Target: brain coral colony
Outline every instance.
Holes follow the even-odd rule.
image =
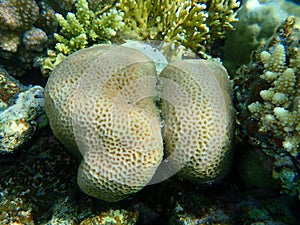
[[[157,95],[157,87],[158,80],[155,65],[148,56],[134,49],[122,46],[104,44],[80,50],[66,58],[51,74],[45,89],[45,105],[51,127],[55,134],[70,151],[79,156],[83,156],[78,172],[77,181],[82,190],[89,195],[108,201],[117,201],[143,188],[152,178],[162,160],[163,152],[163,138],[161,134],[161,124],[159,116],[160,109],[156,108],[154,100]],[[158,94],[168,101],[163,104],[162,115],[165,119],[166,151],[172,172],[180,170],[180,174],[184,177],[197,182],[220,180],[228,172],[231,156],[231,142],[233,122],[233,112],[230,83],[226,71],[219,62],[196,59],[172,61],[161,73],[163,83],[162,94]],[[179,87],[173,90],[174,83]]]
[[[254,144],[260,147],[264,153],[274,161],[272,176],[280,181],[284,191],[292,195],[300,197],[300,183],[299,172],[300,164],[299,160],[300,146],[300,44],[299,40],[300,34],[300,30],[294,27],[295,21],[295,17],[289,17],[283,25],[279,27],[275,35],[264,48],[257,51],[254,56],[253,62],[247,66],[242,67],[239,71],[240,75],[235,78],[235,90],[239,102],[240,120],[243,126],[244,131],[250,138]]]
[[[117,4],[109,5],[95,13],[90,10],[86,1],[80,0],[76,3],[76,14],[68,13],[66,20],[59,14],[55,14],[62,28],[59,34],[54,34],[57,41],[55,55],[66,57],[57,67],[57,61],[52,61],[51,57],[44,61],[50,70],[56,67],[51,73],[45,91],[45,104],[51,127],[56,135],[70,151],[82,158],[78,173],[77,181],[82,190],[89,195],[108,201],[117,201],[141,189],[151,180],[163,157],[163,137],[161,133],[160,111],[165,120],[166,156],[170,155],[169,162],[174,171],[182,169],[180,174],[184,177],[197,182],[210,182],[222,179],[229,169],[233,121],[233,112],[230,83],[226,71],[219,62],[196,59],[187,59],[170,62],[161,73],[160,79],[154,63],[148,55],[131,48],[114,44],[102,44],[88,48],[84,48],[100,42],[108,43],[114,40],[119,40],[123,36],[138,40],[163,40],[168,43],[182,44],[203,55],[208,52],[214,41],[224,37],[226,29],[232,29],[230,22],[236,22],[232,9],[239,5],[234,1],[210,1],[209,8],[204,4],[193,1],[163,1],[158,5],[157,1],[121,1]],[[170,102],[164,102],[161,110],[153,100],[158,95]],[[163,87],[156,87],[158,79],[163,80]],[[179,101],[178,93],[184,93],[185,100]],[[178,90],[173,90],[168,84],[177,84]]]
[[[237,22],[234,11],[239,7],[239,3],[234,0],[209,0],[195,1],[177,0],[171,1],[165,0],[161,1],[145,0],[129,0],[113,1],[107,5],[97,5],[91,1],[92,11],[86,0],[78,0],[75,5],[76,9],[75,13],[69,12],[65,18],[60,14],[56,14],[57,21],[62,28],[59,33],[53,34],[57,42],[54,50],[48,50],[48,58],[43,61],[42,72],[47,75],[65,56],[77,50],[96,44],[113,42],[118,43],[123,42],[127,39],[140,40],[160,40],[173,43],[182,44],[202,56],[212,53],[217,42],[225,38],[225,31],[233,29],[233,23]],[[216,55],[220,54],[218,49],[214,54]]]

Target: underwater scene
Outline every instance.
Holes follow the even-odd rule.
[[[36,0],[0,0],[0,225],[300,225],[300,0]]]

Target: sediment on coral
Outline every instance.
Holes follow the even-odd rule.
[[[265,154],[274,160],[273,178],[278,179],[281,183],[283,191],[289,194],[300,197],[300,183],[299,172],[300,164],[299,160],[300,146],[300,73],[299,65],[300,61],[300,30],[295,27],[295,18],[291,16],[278,28],[276,33],[266,46],[257,50],[254,54],[253,61],[248,65],[241,68],[235,78],[235,94],[238,102],[239,122],[242,126],[242,130],[250,138],[252,143],[260,147]]]

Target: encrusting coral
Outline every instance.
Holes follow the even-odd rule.
[[[230,162],[233,110],[231,102],[231,91],[227,73],[219,62],[207,62],[199,59],[179,60],[169,64],[161,72],[161,78],[157,77],[157,69],[153,60],[141,51],[129,47],[107,44],[103,44],[78,51],[65,58],[51,74],[45,89],[45,104],[51,127],[55,134],[70,151],[81,158],[81,163],[78,170],[77,182],[81,189],[89,195],[112,202],[122,199],[133,193],[137,192],[149,183],[159,182],[170,172],[174,174],[182,169],[181,174],[188,179],[198,182],[211,182],[222,179],[228,170]],[[160,111],[165,120],[166,138],[168,143],[166,160],[172,168],[168,171],[158,170],[163,156],[163,141],[161,130],[163,123],[158,115]],[[170,101],[171,105],[165,103],[163,109],[158,109],[154,100],[159,96]],[[177,99],[180,93],[188,99]],[[163,86],[158,85],[158,78],[162,80]],[[155,172],[161,173],[153,178]],[[179,89],[173,89],[175,83]],[[192,85],[194,79],[198,83]],[[182,148],[187,150],[181,153]]]
[[[245,133],[250,136],[252,142],[261,147],[263,152],[272,158],[274,162],[273,177],[280,180],[284,191],[292,195],[298,195],[300,199],[299,161],[300,145],[300,44],[300,30],[294,27],[296,19],[292,16],[287,19],[285,23],[277,29],[277,33],[263,49],[259,49],[254,56],[254,61],[248,66],[242,67],[239,72],[240,76],[235,77],[235,90],[237,97],[240,114],[240,121],[244,127]]]
[[[55,14],[61,28],[61,31],[54,36],[57,42],[55,51],[52,50],[48,52],[48,58],[43,61],[42,72],[46,75],[57,66],[63,57],[83,48],[102,43],[119,43],[128,40],[159,40],[182,45],[196,52],[203,57],[206,57],[212,53],[213,46],[220,40],[225,39],[225,31],[234,29],[232,24],[237,22],[235,11],[239,7],[239,3],[235,0],[210,0],[192,1],[182,0],[170,1],[166,0],[158,1],[149,0],[145,1],[137,0],[129,0],[113,1],[106,5],[101,3],[102,8],[92,6],[95,12],[89,8],[88,0],[78,0],[75,5],[76,9],[75,13],[69,12],[65,18],[59,14]],[[214,53],[216,56],[220,53]]]

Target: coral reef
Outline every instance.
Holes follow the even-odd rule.
[[[83,218],[89,217],[94,214],[93,213],[91,209],[92,207],[88,202],[86,206],[87,207],[82,208],[82,206],[78,206],[76,202],[73,197],[69,191],[67,195],[60,196],[58,199],[53,200],[52,213],[51,219],[49,219],[45,222],[41,223],[41,219],[38,224],[47,225],[62,225],[60,224],[68,225],[72,225],[79,224],[79,223],[82,219]]]
[[[291,62],[290,65],[286,63],[286,54],[285,47],[281,44],[276,44],[272,52],[264,51],[260,53],[260,59],[263,63],[265,69],[263,73],[260,77],[262,80],[269,83],[269,88],[260,91],[260,97],[262,98],[262,102],[257,101],[248,105],[249,112],[251,113],[253,118],[259,121],[259,131],[262,133],[266,133],[270,131],[274,132],[275,136],[279,137],[282,142],[282,147],[293,156],[297,157],[299,149],[300,133],[300,106],[299,102],[300,98],[300,84],[298,76],[300,72],[297,68],[299,65],[300,51],[297,51],[294,66],[292,62],[293,58],[290,58]]]
[[[122,21],[123,14],[115,9],[111,9],[106,12],[100,13],[99,11],[96,15],[92,10],[89,9],[88,4],[86,0],[78,0],[75,5],[77,10],[75,14],[70,12],[67,15],[66,19],[60,14],[56,14],[57,21],[62,28],[59,35],[57,32],[54,36],[57,42],[56,47],[55,45],[56,50],[66,55],[67,55],[80,49],[85,48],[89,43],[89,46],[96,44],[111,42],[109,41],[116,35],[116,31],[120,30],[124,25]]]
[[[45,0],[46,3],[58,13],[66,15],[65,14],[68,12],[74,10],[75,4],[77,0]],[[102,0],[96,0],[99,2]]]
[[[30,30],[28,30],[24,32],[22,41],[26,50],[33,51],[41,52],[43,49],[44,48],[44,44],[47,40],[48,39],[46,33],[42,30],[38,28],[33,28]]]
[[[1,34],[0,46],[2,51],[12,52],[13,53],[18,51],[18,47],[21,43],[22,35],[23,31],[31,28],[34,22],[37,20],[38,16],[39,10],[38,6],[36,2],[32,0],[10,1],[2,0],[0,3],[1,12],[0,16]]]
[[[217,42],[225,38],[225,32],[233,29],[233,23],[237,22],[234,11],[239,7],[239,3],[234,0],[216,0],[194,1],[179,0],[173,1],[157,1],[149,0],[145,1],[137,0],[123,0],[119,2],[115,1],[108,3],[95,6],[94,1],[90,2],[91,7],[96,11],[90,10],[87,0],[78,0],[75,5],[76,9],[75,13],[69,12],[65,19],[61,14],[56,14],[57,20],[62,28],[60,32],[54,35],[56,42],[55,51],[50,51],[47,58],[41,61],[42,73],[46,75],[58,65],[61,59],[61,54],[68,55],[78,50],[95,44],[106,43],[119,43],[128,40],[160,40],[171,43],[180,44],[196,52],[204,57],[208,57],[208,53],[216,55],[220,54],[220,48],[213,48]]]
[[[295,202],[289,196],[271,195],[269,191],[263,195],[241,190],[238,183],[225,181],[220,185],[210,185],[206,186],[193,184],[186,180],[178,179],[174,177],[158,184],[142,190],[130,198],[116,203],[107,203],[88,196],[80,192],[76,183],[76,168],[78,163],[50,132],[49,127],[40,131],[38,137],[30,146],[19,152],[19,154],[0,156],[0,225],[31,223],[45,225],[73,225],[100,215],[107,215],[111,212],[130,213],[138,211],[138,224],[142,225],[157,224],[180,224],[196,222],[206,224],[251,224],[255,223],[291,225],[297,225],[299,220],[299,201]]]
[[[254,198],[248,193],[242,193],[236,186],[226,187],[226,184],[222,186],[222,190],[213,188],[215,187],[201,188],[196,188],[188,192],[185,191],[178,196],[176,196],[176,203],[174,204],[170,219],[168,224],[173,225],[198,224],[226,225],[229,224],[275,224],[279,225],[290,224],[297,224],[297,219],[293,217],[289,208],[293,205],[290,201],[290,199],[282,196],[278,198],[262,196]],[[219,196],[218,200],[214,199],[215,193]]]
[[[33,217],[32,212],[33,205],[29,203],[26,203],[26,200],[20,197],[12,198],[8,195],[6,197],[5,193],[1,193],[5,198],[5,199],[0,206],[1,213],[0,218],[0,223],[1,225],[12,224],[18,224],[35,225]],[[2,185],[0,185],[0,188],[2,188]]]
[[[273,177],[280,180],[283,190],[292,195],[300,197],[300,182],[299,173],[300,163],[299,159],[300,145],[300,106],[299,102],[300,98],[300,41],[300,30],[295,27],[295,19],[292,15],[278,29],[274,36],[264,48],[258,50],[254,55],[253,61],[247,66],[242,67],[239,71],[239,75],[235,79],[235,91],[238,101],[239,121],[243,127],[244,132],[249,136],[253,144],[260,147],[262,151],[274,160]]]
[[[0,122],[0,153],[6,153],[14,151],[18,148],[32,136],[38,124],[37,120],[44,112],[44,89],[39,86],[35,86],[27,88],[20,84],[8,75],[5,71],[1,70],[0,76],[1,80],[0,93],[1,101]]]
[[[300,27],[300,6],[291,1],[283,0],[246,0],[237,11],[237,17],[239,21],[235,26],[235,30],[231,32],[228,32],[225,43],[224,52],[224,58],[223,62],[230,74],[234,74],[235,70],[243,64],[247,64],[250,60],[250,56],[251,52],[261,46],[264,46],[269,38],[273,35],[276,29],[288,16],[293,15],[297,17],[297,26]]]
[[[219,62],[191,59],[178,60],[167,65],[162,71],[158,82],[155,64],[153,60],[147,56],[145,52],[123,46],[103,44],[78,51],[65,59],[52,73],[46,85],[45,100],[46,111],[50,121],[50,125],[56,135],[69,150],[82,159],[77,178],[78,184],[83,191],[89,195],[112,202],[122,199],[142,189],[150,180],[156,171],[156,175],[149,183],[156,183],[168,178],[170,172],[172,176],[182,168],[181,174],[185,177],[198,182],[211,182],[222,179],[229,169],[231,148],[231,139],[233,124],[233,109],[231,101],[231,91],[227,73]],[[169,157],[163,162],[168,162],[170,170],[166,171],[157,169],[162,160],[163,148],[161,133],[161,126],[164,126]],[[154,101],[155,97],[161,97],[172,104],[164,103],[162,109],[158,109]],[[160,110],[165,121],[162,125],[159,116]],[[187,149],[183,153],[180,149]],[[163,82],[162,86],[156,84]]]
[[[0,225],[15,224],[45,224],[53,212],[52,206],[58,199],[63,197],[64,201],[59,203],[61,206],[60,211],[65,213],[66,217],[70,215],[71,209],[62,211],[62,207],[67,205],[70,201],[65,201],[67,194],[71,194],[70,187],[76,182],[74,178],[75,174],[73,168],[77,165],[75,161],[68,152],[62,150],[60,143],[56,140],[51,135],[46,129],[39,130],[39,137],[30,146],[19,151],[19,154],[9,154],[1,155],[0,160],[1,167],[0,174]],[[81,206],[81,211],[83,218],[92,214],[89,213],[84,214],[85,206]],[[80,223],[78,216],[79,212],[76,216],[76,222]],[[76,210],[75,204],[71,206]],[[86,207],[90,206],[86,201]]]
[[[1,28],[7,30],[16,30],[22,28],[22,29],[26,29],[31,28],[33,23],[37,20],[39,11],[39,8],[36,2],[31,0],[24,0],[16,1],[2,0],[1,3],[1,17],[0,15]]]
[[[5,148],[0,147],[0,225],[15,224],[67,225],[82,224],[138,224],[142,225],[157,224],[256,224],[297,225],[300,220],[299,211],[300,207],[299,194],[299,78],[299,30],[295,29],[300,23],[292,18],[277,29],[277,33],[269,43],[268,38],[275,30],[275,23],[289,14],[299,15],[299,0],[248,0],[243,1],[211,0],[185,1],[123,0],[119,1],[97,0],[87,0],[89,9],[85,1],[69,0],[0,0],[0,146],[4,140]],[[253,7],[254,11],[245,16],[239,11],[241,26],[236,34],[240,35],[242,45],[235,39],[227,39],[235,45],[229,50],[238,57],[233,66],[239,64],[237,60],[246,59],[251,51],[239,55],[238,51],[254,45],[266,45],[254,52],[251,64],[242,67],[234,80],[239,129],[236,138],[241,141],[237,146],[233,169],[223,182],[199,184],[175,176],[158,184],[146,187],[122,201],[110,203],[91,197],[82,192],[76,184],[76,176],[79,163],[54,136],[47,122],[47,116],[43,113],[37,116],[42,110],[42,88],[35,85],[45,78],[38,78],[30,71],[33,58],[45,56],[47,48],[49,60],[44,68],[45,74],[53,69],[63,60],[70,60],[65,54],[55,49],[55,41],[60,44],[61,50],[72,49],[73,31],[62,26],[57,30],[58,19],[71,25],[68,13],[73,13],[78,21],[79,9],[74,3],[82,4],[86,15],[94,15],[93,21],[98,21],[109,12],[116,12],[123,26],[118,30],[104,29],[96,35],[96,42],[90,36],[85,47],[102,42],[122,43],[126,38],[147,39],[165,39],[178,44],[190,45],[202,57],[217,56],[222,57],[221,51],[226,31],[232,30],[236,20],[235,9],[237,1]],[[186,66],[180,71],[170,68],[174,59],[178,60],[184,54],[185,59],[195,58],[194,54],[184,50],[183,46],[173,45],[171,49],[164,49],[162,58],[157,46],[162,42],[150,46],[134,47],[150,58],[156,68],[150,71],[159,74],[166,67],[175,74],[182,74],[177,80],[187,81],[187,90],[199,90],[187,79]],[[94,105],[94,81],[85,78],[68,82],[64,88],[80,82],[72,96],[63,104],[83,102],[84,106]],[[75,134],[75,145],[79,146],[81,161],[90,156],[85,154],[94,143],[86,144],[91,130],[85,129],[87,136],[79,134],[81,114],[76,114],[66,126],[72,126],[66,136]],[[162,108],[162,77],[156,77],[157,85],[148,95],[156,94],[154,120],[161,116],[160,126],[162,134],[167,134],[166,112]],[[174,117],[174,143],[180,143],[175,136],[182,135],[182,130],[197,126],[197,122],[191,124],[179,115]],[[6,68],[14,77],[26,73],[21,82],[34,84],[26,87],[10,76],[2,67]],[[88,68],[91,72],[94,66],[80,66],[75,62],[75,76]],[[161,165],[170,166],[171,159],[166,156],[155,172],[154,179]],[[118,103],[130,104],[137,110],[137,100],[124,102],[122,98],[117,98]],[[171,88],[174,104],[178,103],[177,98],[180,93]],[[125,80],[118,77],[110,82],[111,87]],[[130,90],[129,99],[137,93],[136,86]],[[75,109],[76,113],[89,112],[90,108]],[[92,32],[84,20],[84,32]],[[185,111],[192,117],[195,107]],[[117,164],[124,159],[118,156],[113,163]],[[120,176],[132,172],[126,167]],[[140,127],[133,129],[141,133],[146,130]],[[96,126],[91,121],[84,124],[89,127]],[[54,39],[54,31],[63,42]],[[182,143],[194,139],[188,136]],[[176,19],[174,24],[165,19]],[[65,90],[58,85],[57,92]],[[280,190],[292,196],[279,194]],[[130,43],[126,39],[126,47],[131,47]],[[218,168],[208,174],[218,173]],[[249,26],[255,19],[260,21]],[[115,107],[121,112],[124,107]],[[192,163],[198,161],[191,156]],[[298,3],[290,8],[291,2]],[[142,87],[142,93],[149,89]],[[32,112],[31,106],[38,106]],[[96,170],[86,175],[96,174]],[[27,121],[23,124],[22,115]],[[144,107],[153,106],[152,102]],[[189,26],[195,22],[198,26]],[[79,43],[79,49],[85,45]],[[194,116],[203,115],[195,112]],[[37,65],[43,61],[36,60]],[[173,28],[168,30],[164,25]],[[114,93],[107,91],[108,96]],[[114,20],[102,22],[106,24]],[[98,163],[89,162],[93,166]],[[118,139],[114,137],[111,143]],[[113,57],[106,61],[111,62]]]
[[[18,1],[14,0],[0,0],[0,53],[1,63],[10,74],[14,76],[20,76],[24,74],[26,70],[31,69],[33,60],[37,56],[43,54],[42,52],[47,46],[49,37],[51,37],[52,33],[56,28],[57,23],[54,18],[54,10],[51,8],[42,1],[38,3],[33,0],[22,0]]]
[[[241,155],[240,153],[236,158],[237,163],[236,167],[237,175],[239,179],[243,185],[250,189],[257,189],[273,191],[279,192],[280,188],[280,182],[272,178],[273,167],[274,161],[273,159],[269,157],[258,148],[254,148],[249,144],[243,143],[243,147],[238,148],[237,152],[243,151]]]
[[[216,207],[211,207],[208,213],[207,209],[202,209],[201,215],[196,215],[193,213],[188,213],[186,209],[185,209],[177,202],[176,206],[173,213],[169,224],[176,225],[181,225],[190,224],[194,225],[199,224],[210,224],[214,225],[221,224],[232,224],[232,222],[229,215],[221,209]]]

